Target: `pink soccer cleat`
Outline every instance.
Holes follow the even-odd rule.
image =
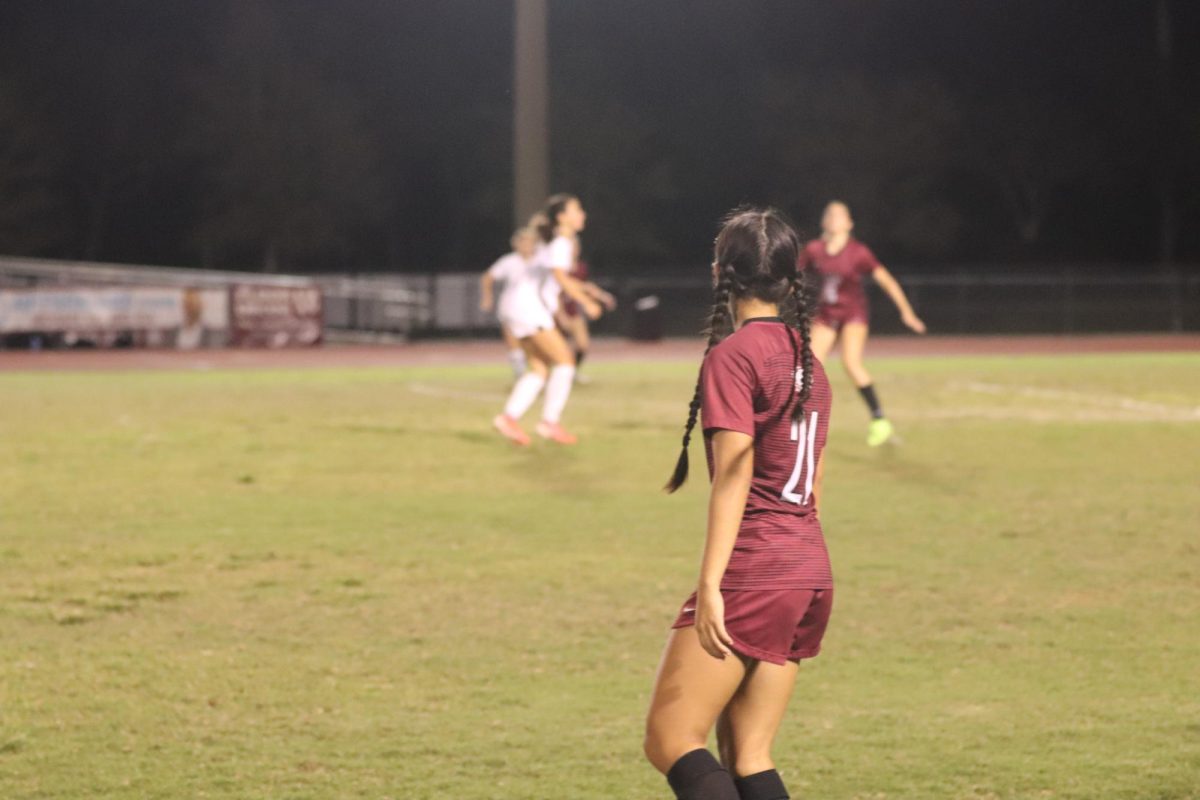
[[[500,414],[493,418],[492,423],[493,427],[502,435],[519,446],[529,446],[531,442],[530,438],[524,431],[519,424],[517,420],[505,414]]]
[[[578,440],[576,436],[568,432],[558,423],[553,423],[542,420],[538,423],[535,429],[538,435],[542,437],[564,445],[571,445],[576,444]]]

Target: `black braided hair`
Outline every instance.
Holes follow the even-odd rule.
[[[810,398],[813,378],[813,353],[811,343],[811,321],[813,305],[813,298],[811,292],[811,282],[807,274],[797,264],[797,269],[791,280],[791,298],[793,305],[792,323],[799,331],[800,347],[793,363],[795,375],[795,367],[799,366],[802,378],[799,393],[792,411],[792,422],[799,422],[804,414],[804,406]]]
[[[706,325],[707,343],[703,357],[731,331],[733,322],[731,304],[737,277],[734,268],[730,265],[718,268],[717,280],[714,287],[713,302]],[[689,412],[682,439],[681,451],[671,478],[663,489],[669,493],[676,491],[686,480],[689,468],[688,448],[701,405],[701,377],[698,375],[693,395],[689,405]]]

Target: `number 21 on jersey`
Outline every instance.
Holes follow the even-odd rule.
[[[815,446],[818,424],[818,414],[815,410],[807,419],[791,422],[791,440],[797,442],[797,458],[789,479],[782,491],[781,498],[802,506],[807,506],[812,494],[815,470]],[[804,480],[803,493],[795,492],[803,474]]]

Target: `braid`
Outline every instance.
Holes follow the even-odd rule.
[[[794,367],[800,366],[802,379],[798,398],[792,412],[792,421],[798,421],[803,417],[805,404],[811,396],[813,365],[813,355],[811,343],[811,322],[812,300],[809,280],[805,271],[797,270],[791,281],[791,294],[795,309],[795,318],[794,323],[800,334],[801,346],[797,354],[794,345]]]
[[[713,347],[725,337],[731,322],[730,306],[736,275],[732,266],[728,265],[720,269],[717,283],[714,288],[713,303],[706,326],[707,343],[704,354],[705,358]],[[698,375],[693,395],[689,405],[688,416],[682,440],[682,448],[671,478],[663,489],[669,493],[676,491],[687,479],[689,466],[688,449],[691,437],[696,424],[702,401],[702,378]]]

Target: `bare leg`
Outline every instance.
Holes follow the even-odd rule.
[[[736,656],[719,659],[708,654],[701,646],[693,626],[672,630],[660,663],[646,724],[644,751],[649,761],[664,775],[682,755],[706,747],[708,733],[746,675],[746,668],[742,660]]]
[[[573,316],[564,313],[562,323],[564,330],[569,334],[576,362],[576,382],[587,383],[587,379],[578,374],[578,370],[582,367],[590,346],[590,337],[587,319],[581,313]]]
[[[571,350],[563,336],[563,334],[555,328],[538,331],[521,342],[532,348],[537,357],[550,366],[574,366],[574,358]]]
[[[519,341],[519,345],[524,350],[526,358],[527,371],[538,375],[545,379],[549,368],[538,349],[534,344],[531,336]]]
[[[528,440],[515,424],[533,403],[545,385],[548,371],[546,363],[530,336],[520,340],[520,344],[525,353],[526,369],[513,386],[506,401],[501,417],[497,417],[492,423],[505,435],[521,444],[528,444]]]
[[[771,746],[781,723],[794,687],[798,670],[797,662],[778,665],[760,661],[750,663],[745,679],[725,709],[718,727],[718,743],[723,763],[737,778],[773,769],[774,765],[771,755]]]
[[[865,323],[846,323],[842,330],[842,353],[843,365],[847,374],[858,388],[869,386],[873,382],[863,363],[863,356],[868,336],[869,328]]]
[[[520,378],[527,368],[527,356],[521,343],[511,332],[508,327],[502,324],[501,329],[502,336],[506,346],[509,363],[515,378]]]
[[[501,327],[501,331],[504,342],[507,349],[512,350],[520,349],[521,345],[519,341],[509,330],[507,326],[502,324]]]
[[[879,446],[893,438],[894,430],[891,422],[886,418],[870,375],[863,363],[863,354],[869,331],[867,324],[859,322],[845,325],[842,332],[843,352],[843,365],[847,374],[858,389],[861,396],[869,411],[872,420],[868,431],[867,444],[873,447]]]
[[[824,365],[837,339],[838,334],[835,329],[819,322],[813,322],[811,332],[813,355]]]
[[[530,339],[541,359],[549,363],[550,367],[545,388],[542,420],[537,430],[540,435],[564,444],[574,444],[575,438],[562,429],[559,423],[571,392],[575,371],[575,358],[560,331],[556,328],[536,332]]]
[[[568,339],[568,344],[573,344],[573,334],[570,324],[570,317],[562,307],[561,307],[554,312],[554,320],[557,327],[564,337]]]
[[[587,352],[590,347],[590,333],[587,319],[581,314],[569,317],[568,329],[575,346],[578,351]]]

